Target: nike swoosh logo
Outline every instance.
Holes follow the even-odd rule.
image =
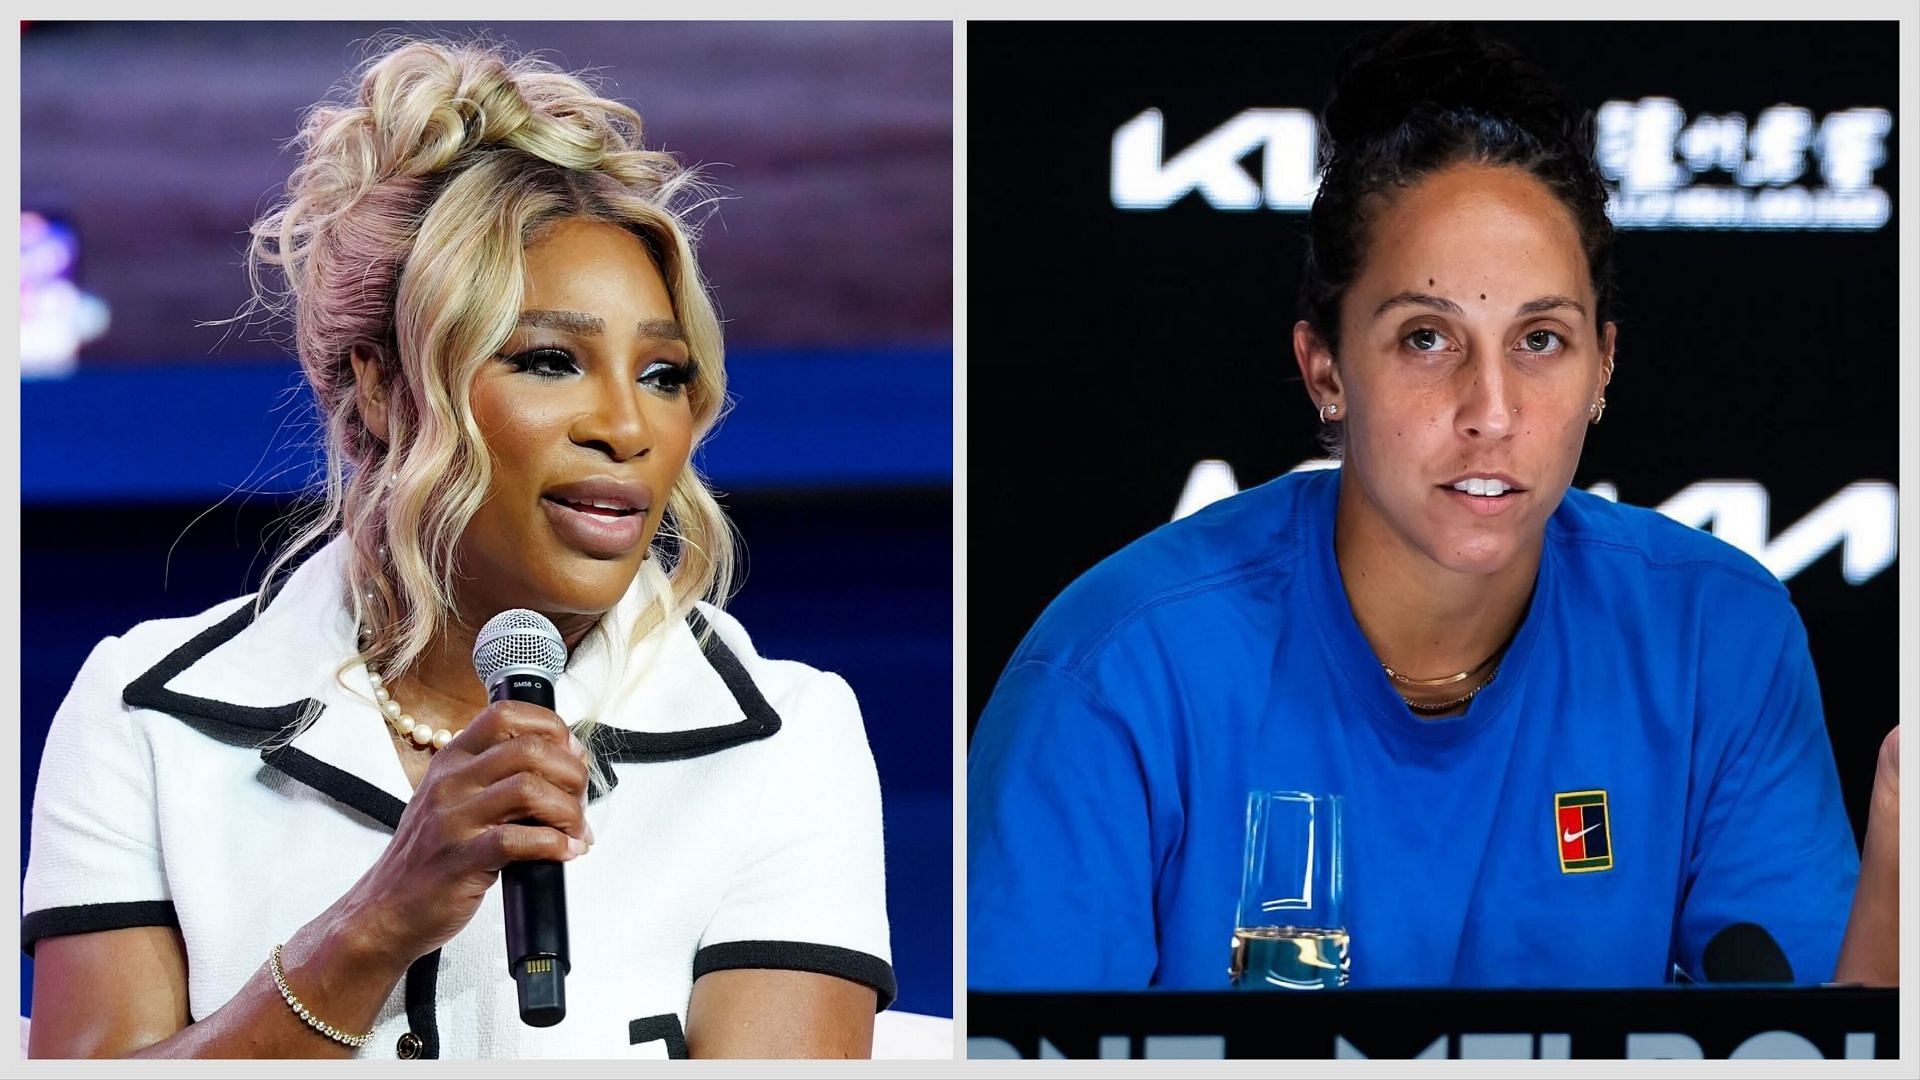
[[[1563,831],[1563,842],[1570,843],[1582,837],[1600,827],[1600,822],[1577,833],[1569,831]]]

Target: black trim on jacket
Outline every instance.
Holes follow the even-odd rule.
[[[406,804],[388,792],[354,775],[316,758],[290,745],[263,751],[261,757],[266,764],[382,825],[391,831],[397,829]]]
[[[422,1045],[418,1057],[437,1060],[440,1055],[440,1040],[438,1035],[436,1001],[437,977],[442,950],[436,950],[420,957],[409,966],[405,979],[405,1004],[410,1032],[420,1039]]]
[[[236,746],[256,746],[295,723],[306,713],[323,708],[316,700],[304,699],[280,706],[243,706],[171,690],[165,685],[247,628],[254,621],[254,604],[248,603],[169,653],[123,690],[126,705],[168,713],[214,739]],[[595,726],[590,748],[608,762],[639,763],[681,760],[701,756],[772,736],[782,727],[782,720],[753,682],[742,663],[697,610],[688,613],[686,621],[700,643],[702,654],[720,677],[744,715],[740,721],[684,731],[638,732],[607,725]],[[370,795],[345,781],[357,779],[296,751],[286,756],[279,750],[262,752],[268,763],[350,807],[395,827],[397,814],[389,822]]]
[[[637,1045],[664,1039],[669,1059],[688,1059],[690,1055],[684,1032],[677,1014],[667,1013],[632,1020],[629,1025],[630,1045]]]
[[[737,657],[696,610],[688,614],[686,622],[700,643],[703,655],[722,680],[744,715],[742,719],[733,723],[683,731],[657,732],[638,732],[607,726],[597,726],[593,734],[593,751],[609,761],[626,763],[671,761],[700,756],[769,737],[779,731],[783,721],[755,685]]]
[[[279,732],[294,723],[316,704],[310,698],[279,706],[245,706],[173,691],[165,685],[249,626],[255,619],[255,604],[249,601],[162,658],[159,662],[124,688],[122,698],[126,705],[168,713],[218,741],[237,746],[257,746],[263,741],[261,736]]]
[[[760,940],[748,940],[709,945],[699,950],[694,961],[693,976],[695,980],[712,971],[754,968],[804,971],[834,976],[869,987],[877,992],[876,1012],[885,1010],[897,997],[897,988],[893,970],[887,961],[856,950],[807,942]]]
[[[25,915],[21,924],[22,951],[29,957],[33,956],[38,942],[45,938],[139,927],[157,926],[178,927],[179,923],[175,907],[171,900],[156,900],[70,905],[43,909]]]

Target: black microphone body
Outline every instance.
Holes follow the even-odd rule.
[[[1702,952],[1702,971],[1709,983],[1791,983],[1795,979],[1790,963],[1772,935],[1757,924],[1742,922],[1729,925],[1714,935]]]
[[[545,1027],[559,1023],[566,1015],[565,977],[570,969],[567,916],[563,864],[554,860],[508,862],[501,874],[508,967],[517,984],[521,1019],[530,1026]],[[554,704],[553,685],[539,674],[519,673],[502,678],[490,695],[491,699],[523,701],[552,709]],[[520,824],[541,824],[530,819]]]
[[[549,860],[508,862],[501,873],[507,964],[516,985],[521,1018],[528,1026],[547,1027],[560,1023],[566,1014],[565,979],[571,968],[563,863]],[[555,709],[554,683],[566,665],[566,643],[550,620],[533,611],[513,609],[496,614],[480,631],[474,650],[475,669],[492,701],[513,700]],[[540,825],[536,820],[522,820],[519,824]]]

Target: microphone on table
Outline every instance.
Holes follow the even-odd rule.
[[[521,1019],[529,1026],[546,1027],[559,1023],[565,1016],[565,977],[570,969],[563,863],[547,860],[508,862],[501,874],[508,969],[516,982]],[[479,632],[473,655],[476,673],[488,689],[490,701],[516,700],[554,709],[554,685],[567,661],[565,641],[550,621],[532,610],[510,609],[491,618]],[[520,824],[541,824],[528,819]]]
[[[1794,981],[1793,971],[1786,956],[1770,933],[1755,923],[1742,922],[1729,925],[1714,935],[1705,948],[1702,957],[1702,969],[1708,983],[1790,983]]]

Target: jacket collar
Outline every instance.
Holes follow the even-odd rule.
[[[238,602],[226,616],[175,649],[124,689],[128,706],[162,711],[224,743],[260,747],[266,763],[390,829],[395,827],[412,791],[372,698],[364,667],[338,668],[355,651],[352,618],[343,600],[345,543],[336,538],[299,566],[256,618],[253,597]],[[716,752],[773,735],[782,723],[738,658],[698,612],[648,634],[616,674],[608,642],[625,640],[648,600],[645,575],[607,618],[607,626],[583,642],[556,685],[556,709],[571,722],[594,718],[590,748],[606,763],[671,761]],[[315,718],[290,740],[285,736],[309,715]]]

